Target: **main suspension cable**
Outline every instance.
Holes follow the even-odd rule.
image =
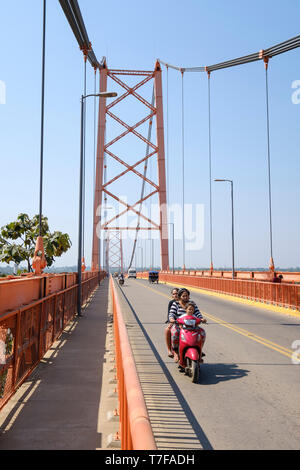
[[[165,62],[159,59],[158,58],[159,62],[167,67],[172,68],[178,71],[193,72],[209,72],[226,68],[244,64],[264,59],[264,57],[270,58],[279,54],[281,54],[296,48],[300,47],[300,35],[273,46],[265,50],[261,50],[258,52],[254,53],[234,59],[208,66],[186,67],[185,68],[173,65]]]
[[[61,6],[63,10],[71,28],[76,39],[80,49],[82,50],[86,49],[88,51],[87,55],[87,59],[90,63],[92,67],[96,67],[100,69],[104,65],[101,63],[103,62],[99,63],[93,50],[90,42],[81,13],[77,0],[59,0]]]

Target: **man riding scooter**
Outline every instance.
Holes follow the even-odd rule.
[[[120,286],[121,285],[125,284],[124,283],[124,277],[123,273],[120,273],[118,278]]]

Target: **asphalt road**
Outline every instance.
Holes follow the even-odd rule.
[[[149,411],[156,411],[155,417],[160,427],[160,432],[156,431],[158,438],[163,436],[163,419],[168,420],[169,432],[174,428],[174,449],[177,445],[175,438],[181,432],[189,448],[217,449],[251,449],[260,450],[287,449],[300,449],[300,365],[293,355],[296,350],[294,341],[299,341],[297,349],[300,353],[300,317],[290,315],[246,305],[191,291],[191,299],[195,301],[208,322],[205,326],[207,336],[204,350],[206,354],[205,362],[201,367],[200,384],[193,384],[190,378],[179,372],[176,364],[167,356],[164,338],[165,321],[171,286],[163,284],[150,284],[143,280],[126,279],[122,291],[145,336],[139,340],[140,347],[136,348],[140,368],[149,367],[146,384],[155,383],[160,401],[158,406],[153,397]],[[161,373],[151,371],[153,360],[149,359],[148,365],[143,359],[146,343],[160,365]],[[183,431],[188,420],[192,431]],[[149,402],[151,392],[145,394]],[[165,376],[165,383],[160,376]]]

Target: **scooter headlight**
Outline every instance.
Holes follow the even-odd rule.
[[[192,328],[195,328],[196,322],[196,320],[192,319],[185,319],[184,322],[185,326]]]

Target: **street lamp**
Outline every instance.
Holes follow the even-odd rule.
[[[143,273],[143,247],[141,246],[137,248],[141,250],[141,269]]]
[[[233,181],[228,179],[216,179],[213,181],[218,182],[230,182],[231,186],[231,201],[232,219],[232,278],[233,280],[235,275],[234,258],[234,217],[233,198]]]
[[[90,94],[81,96],[81,120],[80,143],[80,167],[79,190],[79,221],[78,244],[78,285],[77,308],[77,312],[78,316],[81,316],[81,305],[82,297],[81,293],[82,279],[82,273],[81,269],[82,265],[82,226],[83,204],[83,158],[84,154],[83,149],[84,144],[83,140],[84,128],[84,113],[85,99],[92,96],[102,98],[116,97],[118,93],[114,92],[101,92],[97,94]]]
[[[148,265],[147,256],[148,256],[147,253],[148,253],[147,246],[147,242],[151,242],[153,241],[149,238],[146,238],[145,241],[145,267],[146,269],[150,269],[151,261],[151,246],[150,244],[149,251],[149,263]]]
[[[103,269],[104,271],[104,268],[109,275],[109,261],[108,256],[109,244],[108,231],[102,230],[103,234]],[[103,221],[103,225],[106,225],[107,215],[109,211],[114,209],[114,207],[112,206],[107,206],[107,202],[105,199],[105,204],[103,207],[103,213],[101,217]],[[101,240],[101,233],[100,235],[100,242]]]

